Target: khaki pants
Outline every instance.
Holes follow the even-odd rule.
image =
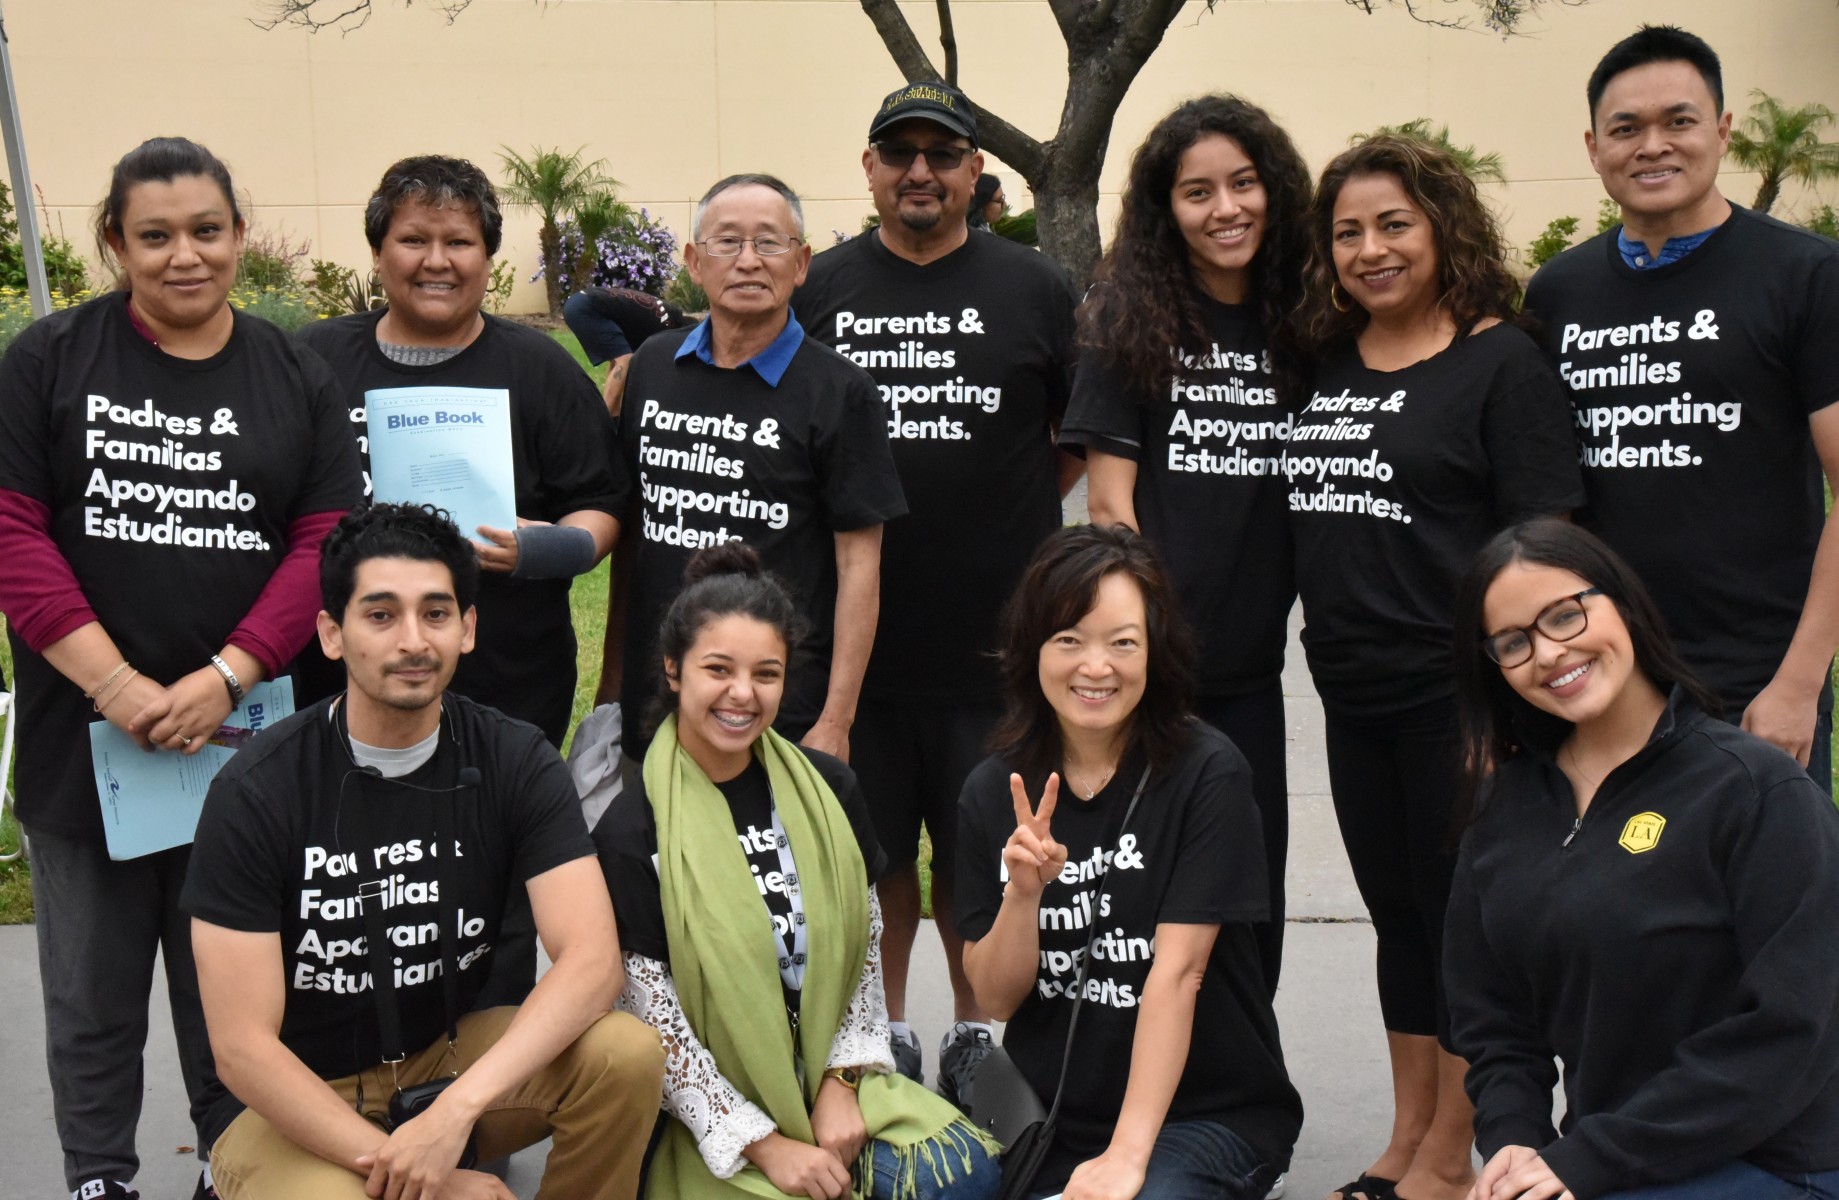
[[[554,1136],[538,1195],[539,1200],[629,1200],[637,1194],[642,1159],[661,1106],[663,1055],[657,1032],[628,1014],[615,1012],[601,1018],[547,1066],[487,1109],[474,1127],[480,1161],[490,1161]],[[253,1111],[245,1110],[216,1142],[210,1155],[214,1182],[224,1200],[365,1200],[364,1177],[299,1147]],[[369,1120],[382,1126],[392,1089],[391,1069],[384,1063],[329,1085]],[[464,1071],[500,1038],[517,1010],[504,1006],[469,1014],[458,1022],[457,1067]],[[444,1038],[400,1063],[396,1074],[404,1087],[434,1078],[455,1069]]]

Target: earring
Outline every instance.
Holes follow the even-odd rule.
[[[1352,309],[1351,303],[1343,304],[1342,296],[1337,281],[1331,279],[1330,288],[1330,295],[1331,303],[1336,310],[1344,314],[1351,313]]]

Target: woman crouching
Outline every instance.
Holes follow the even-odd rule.
[[[1050,1105],[1071,1060],[1051,1149],[1028,1194],[1079,1200],[1207,1196],[1257,1200],[1287,1163],[1301,1122],[1301,1103],[1287,1076],[1254,930],[1270,913],[1259,819],[1245,758],[1224,735],[1189,716],[1191,642],[1153,548],[1125,526],[1062,529],[1042,544],[1007,612],[1001,653],[1008,714],[997,735],[997,752],[969,776],[961,800],[958,925],[966,941],[965,968],[980,1003],[1008,1022],[1003,1047],[1045,1105]]]
[[[1673,652],[1653,603],[1632,571],[1593,535],[1546,518],[1507,529],[1483,548],[1457,599],[1458,694],[1470,785],[1481,799],[1463,841],[1447,918],[1445,969],[1455,1051],[1471,1063],[1466,1083],[1486,1164],[1470,1200],[1765,1200],[1839,1197],[1839,943],[1839,811],[1791,757],[1706,713],[1711,700]],[[1555,1057],[1562,1062],[1567,1115],[1557,1131],[1551,1125]]]
[[[987,1144],[951,1104],[893,1073],[879,955],[881,911],[872,885],[884,864],[854,773],[836,758],[797,746],[772,731],[800,621],[788,596],[750,548],[731,543],[697,553],[659,632],[663,675],[675,705],[650,743],[641,780],[613,802],[594,833],[615,906],[629,980],[619,1005],[660,1029],[667,1055],[663,1108],[671,1115],[649,1168],[645,1194],[658,1198],[777,1197],[987,1200],[1000,1180]]]

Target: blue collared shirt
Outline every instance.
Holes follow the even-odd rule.
[[[1618,229],[1617,243],[1622,259],[1629,267],[1639,270],[1650,270],[1670,264],[1684,258],[1704,244],[1720,226],[1715,226],[1700,233],[1667,239],[1658,256],[1651,255],[1645,243],[1628,238],[1625,226]]]
[[[780,334],[763,349],[739,366],[753,368],[764,381],[776,388],[805,337],[805,332],[793,313],[788,310],[786,323]],[[679,360],[693,353],[703,362],[714,365],[711,331],[712,319],[705,319],[684,339],[674,357]]]

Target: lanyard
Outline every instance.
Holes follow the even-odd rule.
[[[782,877],[785,883],[793,934],[791,952],[787,954],[784,942],[772,924],[770,910],[768,914],[768,928],[773,938],[775,954],[783,984],[790,991],[800,993],[807,959],[808,933],[801,888],[785,830],[776,805],[769,796],[773,832]]]

